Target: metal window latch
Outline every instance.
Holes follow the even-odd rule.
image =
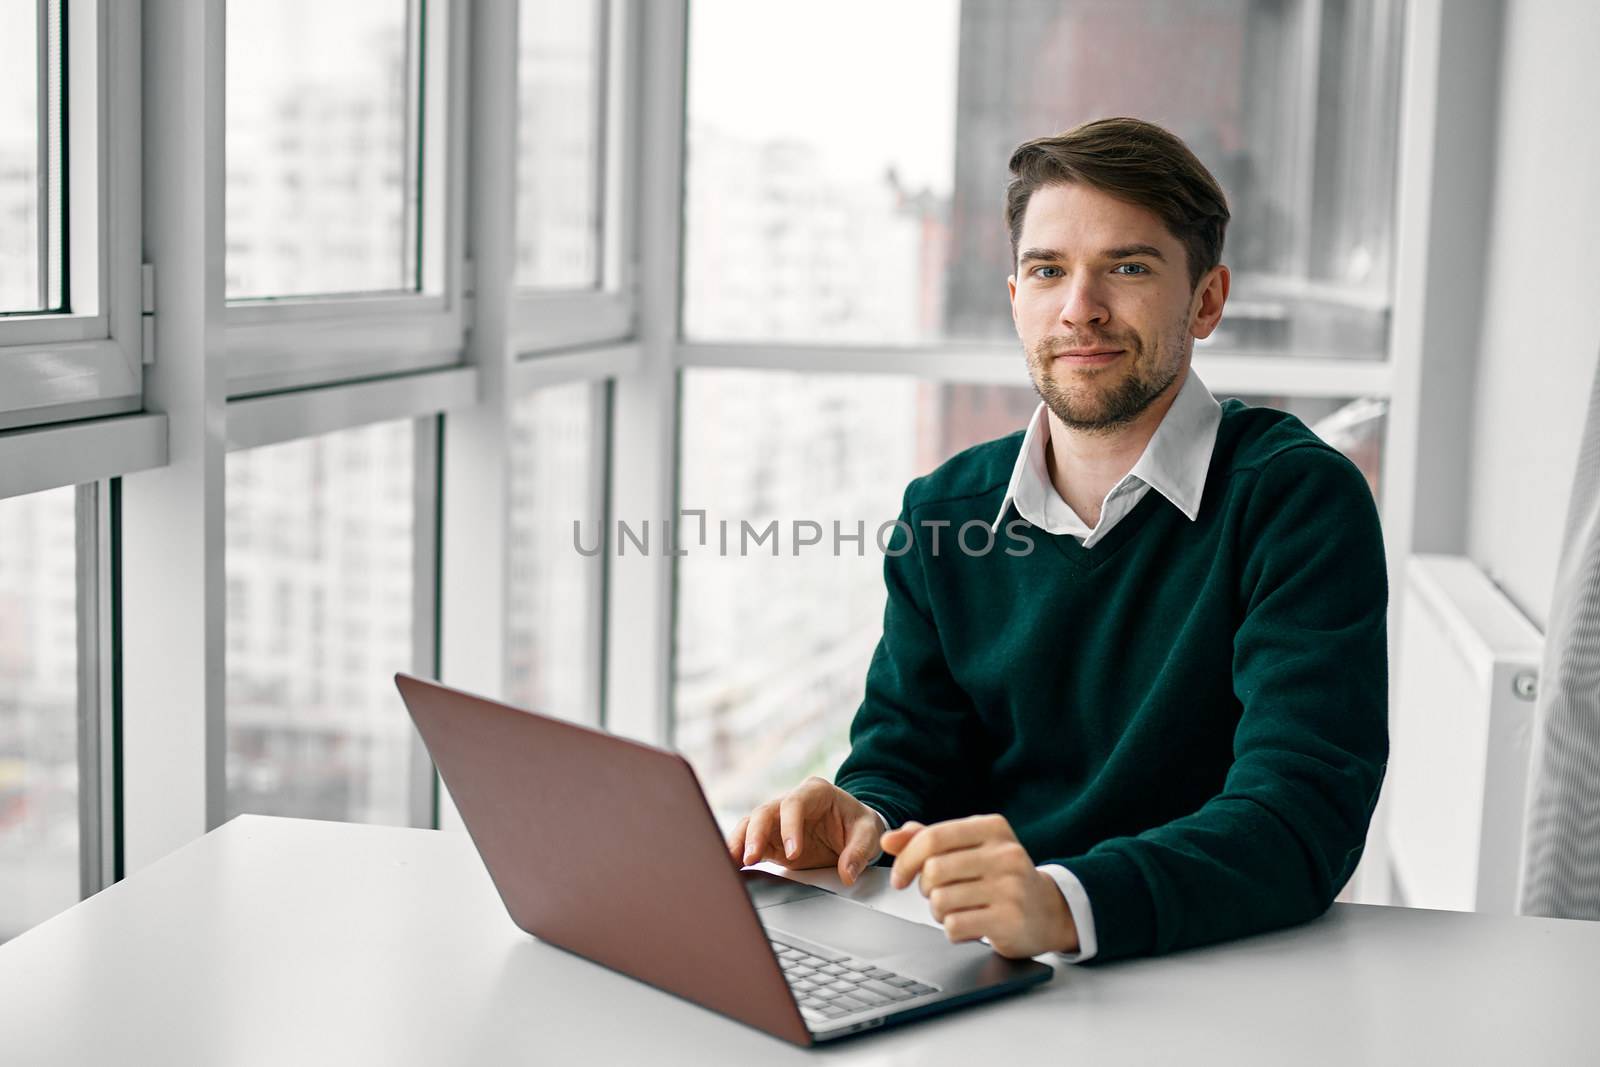
[[[154,342],[155,334],[155,269],[153,264],[145,263],[141,265],[141,363],[148,365],[153,364],[155,352]]]
[[[463,261],[461,271],[460,304],[463,332],[470,332],[475,325],[477,278],[476,264],[474,259],[468,258]]]
[[[1512,691],[1519,698],[1526,701],[1533,701],[1537,698],[1538,686],[1538,677],[1536,672],[1525,670],[1514,675],[1512,679]]]

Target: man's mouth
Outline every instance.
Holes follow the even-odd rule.
[[[1052,363],[1059,362],[1072,367],[1093,367],[1109,364],[1119,357],[1125,350],[1121,349],[1070,349],[1052,354]]]

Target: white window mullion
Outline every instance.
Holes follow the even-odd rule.
[[[80,892],[85,899],[116,880],[115,757],[114,673],[116,666],[113,607],[115,580],[111,482],[107,480],[77,486],[77,535],[79,812]]]
[[[441,415],[415,419],[413,504],[412,673],[422,677],[438,677],[440,625],[439,601],[440,581],[439,565],[441,487],[440,471]],[[427,828],[438,827],[438,793],[435,768],[418,731],[410,727],[409,819],[412,826]]]
[[[609,521],[648,522],[656,529],[675,518],[677,503],[678,376],[673,354],[678,337],[687,7],[681,0],[640,5],[639,53],[631,59],[640,79],[633,91],[641,120],[638,159],[650,161],[651,181],[638,183],[639,276],[651,281],[640,289],[639,334],[642,352],[639,370],[618,378],[613,389]],[[656,546],[650,554],[609,555],[607,562],[606,653],[604,725],[614,733],[660,744],[671,739],[670,710],[674,561]]]
[[[144,149],[144,246],[162,281],[156,327],[159,355],[146,380],[146,409],[166,415],[169,431],[169,465],[122,479],[123,802],[125,872],[133,873],[217,825],[224,813],[224,662],[225,640],[224,517],[225,383],[223,345],[223,98],[224,0],[149,0],[144,6]]]
[[[441,680],[495,698],[505,689],[509,505],[509,393],[507,381],[513,354],[509,338],[511,283],[515,253],[516,63],[517,34],[514,4],[476,6],[472,22],[472,121],[468,241],[474,268],[474,322],[467,359],[480,376],[479,403],[449,414],[444,421],[439,609]],[[439,789],[439,826],[459,829],[459,817],[445,790]]]

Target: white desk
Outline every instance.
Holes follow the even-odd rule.
[[[1600,1062],[1600,924],[1342,905],[1310,925],[1225,946],[1155,959],[1076,969],[1063,966],[1054,982],[1019,997],[813,1051],[802,1050],[538,942],[513,927],[465,835],[245,816],[0,948],[0,1061],[8,1065],[124,1063],[153,1064],[812,1063],[824,1060],[869,1064],[1341,1064],[1579,1064]],[[888,910],[926,919],[921,895],[887,889],[885,870],[873,870],[854,894]]]

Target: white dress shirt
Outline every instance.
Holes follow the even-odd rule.
[[[1040,403],[1032,416],[1021,445],[1006,494],[992,527],[998,534],[1008,509],[1014,508],[1022,519],[1049,533],[1078,536],[1085,548],[1092,548],[1154,488],[1192,522],[1197,518],[1221,416],[1220,405],[1191,368],[1174,401],[1135,465],[1105,494],[1098,521],[1092,528],[1064,501],[1049,478],[1046,462],[1050,425],[1046,404]],[[1072,872],[1060,864],[1046,864],[1038,869],[1051,876],[1063,894],[1078,932],[1078,952],[1057,954],[1064,962],[1086,962],[1098,952],[1092,907],[1083,885]],[[879,811],[878,816],[888,830],[887,821]]]

